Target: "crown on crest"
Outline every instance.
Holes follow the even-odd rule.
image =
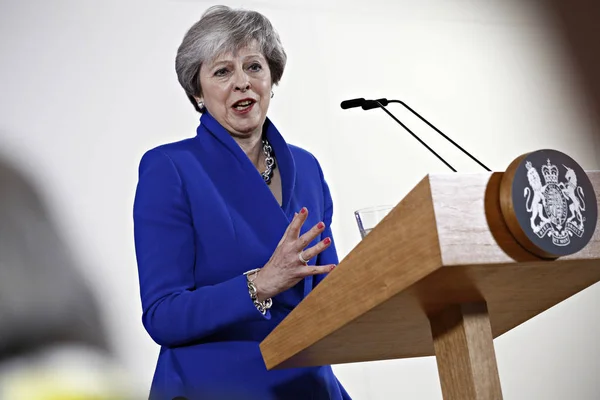
[[[545,180],[546,184],[558,184],[559,172],[558,168],[554,165],[551,164],[549,158],[547,161],[547,165],[542,166],[541,170]]]

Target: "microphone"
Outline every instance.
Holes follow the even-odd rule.
[[[358,99],[354,99],[342,101],[340,105],[342,109],[347,109],[351,108],[360,107],[364,104],[366,100],[363,98],[356,98]]]
[[[388,105],[390,101],[384,98],[380,99],[374,100],[365,100],[361,106],[363,110],[370,110],[372,109],[381,107],[380,105],[384,106]]]
[[[416,116],[452,144],[477,163],[487,171],[491,173],[491,170],[441,131],[404,102],[399,100],[390,100],[383,98],[382,99],[370,100],[358,99],[348,100],[353,107],[346,106],[346,108],[359,107],[359,106],[364,110],[370,110],[376,108],[380,108],[399,124],[425,147],[454,172],[458,172],[454,168],[439,155],[422,140],[404,124],[385,108],[389,103],[398,103],[402,105],[414,115]],[[361,104],[359,104],[358,100],[362,100]],[[343,105],[346,102],[342,102]]]

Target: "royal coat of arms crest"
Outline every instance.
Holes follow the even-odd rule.
[[[582,213],[585,209],[585,198],[583,189],[577,184],[577,176],[574,170],[564,165],[566,181],[559,182],[559,168],[548,159],[546,164],[541,167],[544,183],[538,172],[530,161],[526,161],[527,176],[530,186],[524,188],[524,195],[526,203],[526,210],[530,215],[530,223],[532,231],[540,238],[549,237],[555,246],[568,246],[573,235],[581,238],[585,232],[585,218]]]
[[[521,155],[512,162],[501,177],[499,198],[504,222],[514,238],[522,247],[541,258],[553,259],[574,254],[585,248],[595,235],[598,218],[598,188],[594,187],[589,174],[572,158],[562,152],[550,149],[544,149]]]

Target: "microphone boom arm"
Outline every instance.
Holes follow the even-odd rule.
[[[455,142],[449,137],[414,110],[404,102],[399,100],[389,100],[388,103],[398,103],[402,105],[414,115],[416,116],[443,137],[469,157],[487,171],[490,172],[492,171],[485,165]]]
[[[454,172],[458,171],[454,168],[430,147],[404,124],[400,121],[390,112],[384,107],[384,105],[377,100],[374,100],[384,112],[385,112],[399,124],[425,147],[440,160]]]

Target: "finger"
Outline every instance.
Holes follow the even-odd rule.
[[[299,272],[301,277],[305,277],[314,275],[325,274],[331,272],[335,267],[335,265],[326,265],[324,266],[310,266],[302,267]]]
[[[287,238],[292,225],[292,224],[298,216],[298,213],[295,213],[293,219],[292,217],[292,221],[288,225],[281,238],[279,244],[278,242],[278,246],[282,244]]]
[[[286,228],[282,237],[282,241],[289,235],[295,224],[296,224],[302,210],[299,211],[301,212],[296,212],[295,211],[294,216]]]
[[[325,224],[322,222],[320,222],[314,226],[308,231],[298,238],[296,249],[299,251],[303,250],[310,243],[320,234],[322,233],[325,228]]]
[[[293,219],[288,227],[288,231],[286,237],[293,239],[297,239],[299,236],[301,228],[305,222],[308,215],[308,211],[306,207],[303,207],[294,219]]]
[[[306,260],[309,260],[315,257],[326,249],[331,245],[331,239],[328,237],[323,240],[322,240],[315,245],[301,252],[302,257]]]

